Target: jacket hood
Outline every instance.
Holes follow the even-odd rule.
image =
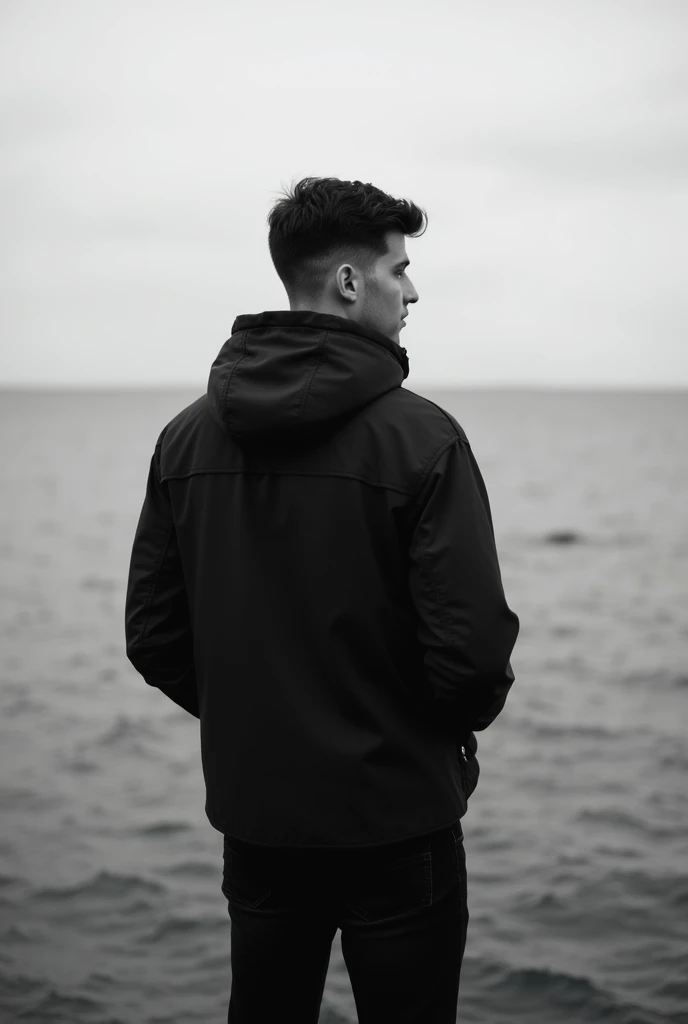
[[[399,386],[409,373],[408,357],[404,348],[379,332],[338,316],[308,311],[270,311],[258,314],[240,315],[235,319],[230,337],[223,345],[210,370],[207,393],[210,413],[223,428],[237,439],[271,438],[301,439],[317,433],[331,421],[349,416],[379,396]]]

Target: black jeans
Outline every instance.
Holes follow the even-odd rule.
[[[342,948],[356,1004],[359,1024],[456,1024],[460,971],[465,948],[468,922],[466,863],[461,823],[427,835],[369,849],[284,849],[260,847],[225,835],[223,885],[231,923],[232,986],[228,1012],[228,1024],[264,1024],[281,1020],[317,1024],[334,936],[340,927]]]

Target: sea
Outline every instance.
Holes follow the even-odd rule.
[[[456,1018],[463,1024],[651,1024],[688,1022],[688,392],[418,389],[457,417],[468,436],[488,487],[506,596],[522,623],[512,662],[516,678],[503,714],[479,738],[480,780],[464,819],[470,921]],[[230,921],[221,887],[223,841],[205,818],[198,721],[144,683],[125,657],[123,611],[129,557],[155,441],[168,420],[202,391],[2,391],[0,397],[0,1022],[69,1024],[223,1024],[230,993]],[[355,1002],[336,932],[320,1015],[321,1024],[356,1022]]]

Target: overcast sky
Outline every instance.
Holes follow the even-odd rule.
[[[0,384],[206,385],[209,368],[238,314],[289,307],[268,255],[266,216],[282,185],[309,174],[361,179],[426,207],[430,224],[423,238],[407,240],[411,278],[420,295],[401,338],[412,368],[406,384],[605,386],[688,386],[688,2],[684,0],[352,0],[334,5],[318,0],[3,0],[0,10],[1,205],[4,228]]]

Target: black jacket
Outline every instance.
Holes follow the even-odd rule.
[[[238,317],[210,372],[207,394],[183,410],[162,430],[152,457],[145,499],[133,545],[126,601],[127,656],[143,678],[199,719],[207,817],[215,829],[250,842],[281,846],[366,847],[440,829],[462,817],[478,777],[475,731],[487,728],[502,709],[514,678],[509,661],[520,626],[503,593],[487,492],[468,441],[459,423],[438,405],[399,386],[409,373],[406,350],[384,336],[340,317],[311,312],[279,311]]]

